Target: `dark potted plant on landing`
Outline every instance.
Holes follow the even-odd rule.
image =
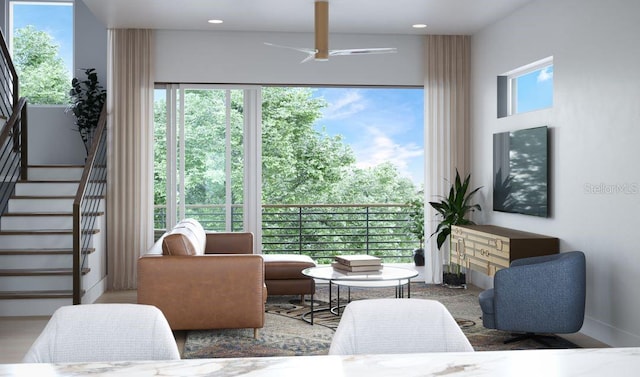
[[[87,155],[91,146],[94,132],[97,126],[100,115],[106,99],[106,90],[99,84],[97,74],[94,68],[85,68],[84,72],[87,78],[83,80],[76,78],[72,79],[71,87],[69,94],[71,98],[71,102],[66,111],[72,111],[76,118],[76,125],[84,144]]]
[[[435,231],[431,236],[437,235],[437,246],[439,250],[450,235],[452,226],[457,225],[470,225],[476,223],[466,218],[467,214],[476,210],[481,211],[480,205],[470,203],[472,197],[481,187],[475,188],[468,193],[471,174],[467,175],[463,182],[456,168],[456,174],[455,181],[451,187],[448,196],[443,196],[439,202],[428,202],[438,213],[437,215],[442,218]],[[461,266],[453,263],[449,263],[449,271],[443,272],[443,284],[450,286],[466,286],[466,276],[461,270]]]
[[[424,202],[423,191],[419,191],[416,196],[416,197],[406,203],[409,208],[409,216],[407,229],[419,242],[419,247],[413,251],[414,262],[416,266],[425,266],[424,243],[425,236],[424,227]]]

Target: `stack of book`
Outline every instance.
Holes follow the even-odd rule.
[[[366,255],[344,255],[340,256],[335,256],[332,265],[335,271],[348,275],[361,274],[370,274],[381,273],[382,267],[382,259],[377,257]]]

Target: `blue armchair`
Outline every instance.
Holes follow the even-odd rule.
[[[494,288],[481,292],[479,297],[484,327],[524,334],[504,343],[532,338],[544,344],[538,334],[557,334],[578,332],[583,324],[585,307],[586,265],[584,253],[580,251],[572,251],[558,254],[514,260],[508,268],[497,271],[494,278]]]

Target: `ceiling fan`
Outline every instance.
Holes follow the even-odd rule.
[[[315,31],[315,49],[284,46],[265,42],[266,45],[282,48],[292,49],[309,55],[300,62],[303,63],[313,60],[320,61],[327,61],[330,56],[353,55],[378,54],[391,53],[397,52],[397,48],[372,48],[350,49],[329,50],[328,45],[328,1],[324,0],[319,0],[315,2]]]

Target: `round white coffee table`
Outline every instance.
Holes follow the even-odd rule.
[[[302,270],[302,274],[315,279],[324,280],[329,281],[329,310],[334,314],[339,315],[340,307],[340,286],[345,286],[349,288],[349,297],[348,301],[350,301],[350,287],[376,288],[383,287],[396,287],[396,298],[400,298],[404,297],[404,287],[407,286],[407,297],[410,298],[410,280],[418,275],[417,271],[409,269],[396,267],[383,266],[382,269],[370,274],[347,274],[337,271],[331,266],[312,267]],[[332,285],[337,285],[337,305],[331,308],[332,296]],[[312,294],[311,301],[311,309],[309,313],[310,317],[310,324],[313,324],[314,306],[314,294]],[[306,319],[303,314],[303,319]]]

